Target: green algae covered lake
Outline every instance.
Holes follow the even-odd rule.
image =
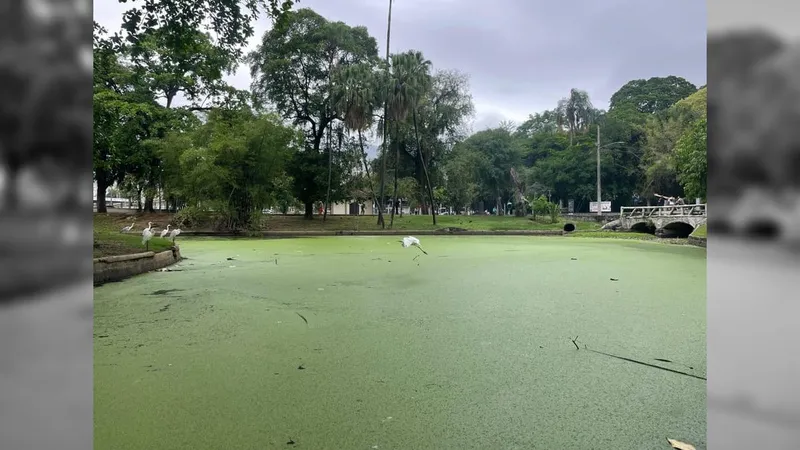
[[[306,449],[667,449],[666,437],[706,447],[706,383],[690,375],[705,377],[706,357],[705,249],[645,242],[553,237],[421,237],[427,256],[413,248],[402,249],[396,236],[268,240],[182,240],[181,251],[188,258],[168,272],[158,272],[95,288],[94,316],[95,450]],[[680,374],[599,354],[592,349],[685,373]]]

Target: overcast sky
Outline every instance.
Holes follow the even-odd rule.
[[[695,0],[575,0],[567,2],[535,0],[396,0],[393,6],[391,52],[419,49],[438,68],[459,70],[469,75],[476,112],[473,124],[474,132],[493,126],[504,120],[523,121],[529,114],[553,108],[573,88],[586,89],[596,107],[606,108],[611,95],[625,83],[633,79],[673,75],[680,76],[699,86],[706,83],[706,2]],[[381,54],[385,52],[388,0],[301,0],[299,7],[311,8],[330,20],[365,26],[378,41]],[[94,19],[111,31],[118,29],[121,15],[129,5],[107,0],[94,2]],[[243,67],[228,79],[238,88],[249,88],[250,80],[247,68]],[[268,21],[262,20],[256,26],[257,35],[250,40],[250,48],[254,47],[268,27]]]

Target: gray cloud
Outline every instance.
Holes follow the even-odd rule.
[[[693,0],[575,0],[567,3],[538,0],[498,0],[491,2],[480,0],[397,0],[393,6],[391,51],[420,50],[433,62],[434,68],[456,69],[469,74],[476,110],[474,130],[496,125],[503,120],[522,121],[529,114],[551,108],[573,88],[586,89],[597,107],[605,108],[611,95],[625,83],[633,79],[673,75],[681,76],[698,85],[706,84],[706,8],[704,3]],[[364,25],[378,41],[381,53],[385,52],[385,44],[388,1],[362,0],[301,0],[299,6],[311,8],[330,20],[343,21],[351,25]],[[125,5],[95,2],[95,18],[113,29]],[[239,88],[249,87],[250,77],[245,67],[228,79]],[[258,34],[250,43],[254,47],[268,26],[265,20],[256,27]]]

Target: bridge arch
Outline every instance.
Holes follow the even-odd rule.
[[[650,221],[641,221],[635,223],[630,226],[630,231],[635,232],[641,233],[656,234],[656,226]]]
[[[684,221],[676,220],[664,224],[660,231],[661,231],[661,236],[667,238],[686,238],[694,231],[695,227],[691,224]]]

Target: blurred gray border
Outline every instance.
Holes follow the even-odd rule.
[[[86,209],[76,205],[51,210],[0,212],[0,233],[5,239],[0,249],[0,356],[0,450],[90,450],[93,446],[93,323],[91,267],[91,197]],[[28,0],[2,0],[0,14],[0,52],[18,50],[13,43],[25,29],[18,17]],[[68,178],[91,173],[91,149],[88,145],[83,152],[70,148],[50,148],[59,151],[61,173]],[[62,40],[57,43],[66,51],[72,45],[91,46],[93,32],[85,13],[81,20],[72,21],[81,32],[74,42]],[[25,105],[6,97],[13,94],[5,90],[0,99],[6,111],[23,110]],[[86,94],[88,117],[80,117],[87,128],[91,126],[91,96]],[[90,0],[76,0],[84,2],[84,10],[90,13]],[[91,93],[91,78],[87,74],[86,92]],[[22,64],[24,56],[15,55],[16,61]]]
[[[768,123],[762,131],[779,137],[776,143],[765,143],[762,148],[750,148],[732,120],[776,107],[769,99],[743,106],[736,93],[751,88],[757,81],[732,80],[736,66],[759,65],[760,54],[774,51],[765,36],[773,35],[788,46],[800,41],[800,27],[796,26],[800,8],[797,2],[771,0],[759,2],[714,0],[707,3],[709,28],[708,70],[709,102],[709,199],[710,207],[707,278],[708,444],[710,449],[749,450],[755,448],[782,450],[800,448],[800,354],[795,344],[800,328],[800,246],[794,229],[800,229],[800,211],[788,200],[769,205],[769,198],[788,194],[789,199],[798,198],[800,191],[790,186],[792,178],[800,180],[800,173],[791,173],[792,140],[800,142],[777,124]],[[766,216],[784,230],[781,235],[758,239],[741,234],[741,225]],[[752,175],[745,169],[733,173],[728,169],[739,152],[755,153],[766,169]],[[745,45],[742,33],[761,33],[761,40],[752,46]],[[732,45],[714,45],[735,33],[743,40]],[[789,72],[785,74],[789,84],[800,84],[800,73]],[[723,84],[739,81],[744,89],[723,89]],[[768,88],[779,91],[772,99],[786,95],[782,86],[774,85]],[[738,213],[729,214],[734,207]]]

